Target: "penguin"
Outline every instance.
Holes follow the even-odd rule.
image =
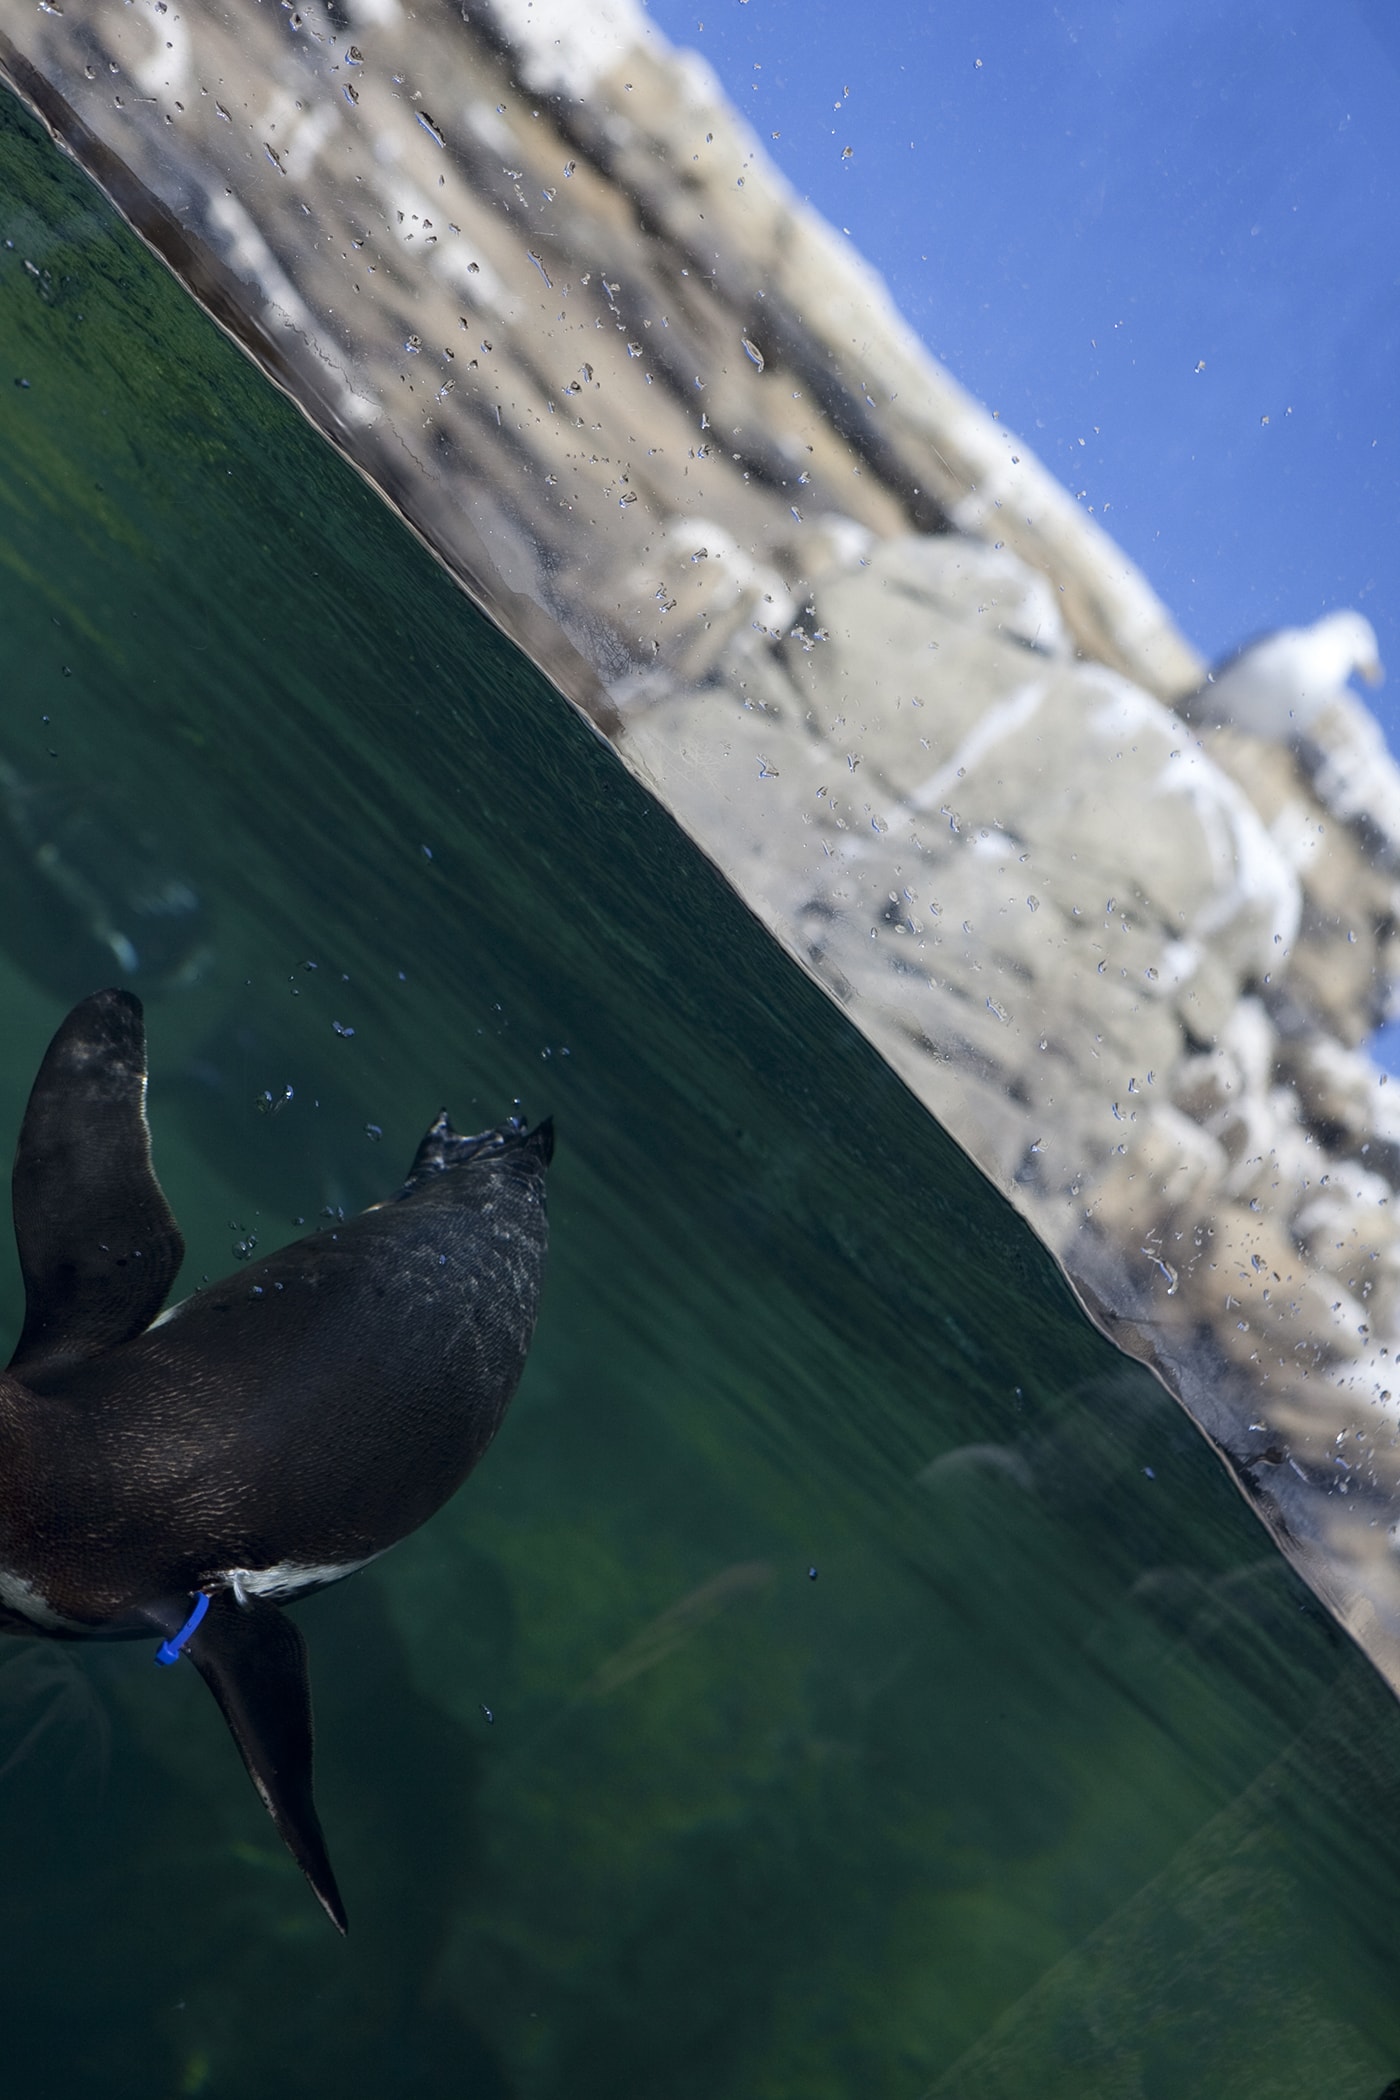
[[[419,1526],[450,1497],[487,1450],[519,1382],[536,1320],[547,1241],[545,1175],[554,1149],[551,1119],[528,1129],[519,1117],[473,1136],[458,1135],[443,1111],[425,1135],[401,1189],[344,1222],[337,1221],[163,1311],[185,1250],[153,1168],[146,1112],[147,1058],[141,1003],[113,988],[84,999],[61,1024],[44,1057],[23,1118],[13,1176],[14,1227],[26,1301],[22,1334],[0,1382],[0,1631],[59,1639],[159,1637],[158,1663],[191,1661],[211,1690],[273,1822],[338,1931],[348,1924],[312,1796],[312,1720],[305,1641],[282,1607],[357,1571]]]

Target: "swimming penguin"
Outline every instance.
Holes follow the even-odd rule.
[[[151,1166],[142,1006],[128,992],[108,989],[83,1001],[60,1026],[41,1064],[22,1126],[13,1177],[14,1224],[27,1304],[20,1342],[0,1382],[0,1631],[69,1639],[161,1637],[158,1662],[187,1655],[211,1688],[272,1819],[336,1927],[347,1924],[313,1801],[311,1711],[304,1639],[280,1606],[351,1574],[423,1523],[458,1487],[489,1445],[519,1380],[535,1323],[547,1237],[544,1181],[553,1146],[549,1120],[528,1131],[518,1119],[464,1138],[439,1114],[396,1195],[297,1242],[161,1313],[183,1255],[183,1240]]]

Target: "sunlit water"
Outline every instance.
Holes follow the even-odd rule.
[[[1090,1330],[1027,1231],[591,734],[118,225],[101,201],[8,102],[0,114],[0,593],[6,766],[28,803],[67,811],[53,856],[18,860],[26,908],[5,918],[0,1119],[12,1131],[49,1029],[100,970],[148,996],[156,1157],[191,1247],[187,1283],[390,1188],[443,1101],[461,1126],[522,1106],[558,1117],[552,1265],[535,1355],[499,1445],[458,1501],[379,1567],[305,1607],[320,1722],[319,1797],[353,1922],[339,1944],[275,1839],[194,1671],[156,1671],[138,1647],[0,1658],[0,1999],[10,2088],[71,2094],[695,2099],[1086,2100],[1374,2100],[1400,2063],[1393,1967],[1400,1910],[1400,1712],[1287,1571],[1175,1404]]]

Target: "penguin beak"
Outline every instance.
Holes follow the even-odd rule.
[[[1364,661],[1357,666],[1359,674],[1370,687],[1377,687],[1383,683],[1385,675],[1384,668],[1378,657],[1373,657]]]

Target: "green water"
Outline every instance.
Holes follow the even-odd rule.
[[[12,1131],[49,1029],[110,957],[94,918],[107,884],[126,906],[177,880],[199,894],[166,955],[129,978],[149,993],[156,1156],[190,1243],[189,1281],[294,1234],[294,1219],[386,1191],[440,1102],[463,1124],[523,1105],[558,1117],[552,1265],[535,1356],[501,1441],[456,1503],[376,1569],[305,1606],[320,1730],[318,1795],[353,1926],[340,1944],[282,1852],[194,1671],[155,1672],[143,1650],[12,1643],[0,1656],[0,2022],[7,2093],[252,2100],[456,2095],[515,2100],[1373,2100],[1400,2066],[1400,1710],[1291,1577],[1174,1404],[1090,1330],[1028,1232],[578,720],[178,290],[9,101],[0,122],[0,624],[13,906],[0,926],[0,1128]],[[32,832],[58,810],[59,867],[26,863],[19,805]]]

